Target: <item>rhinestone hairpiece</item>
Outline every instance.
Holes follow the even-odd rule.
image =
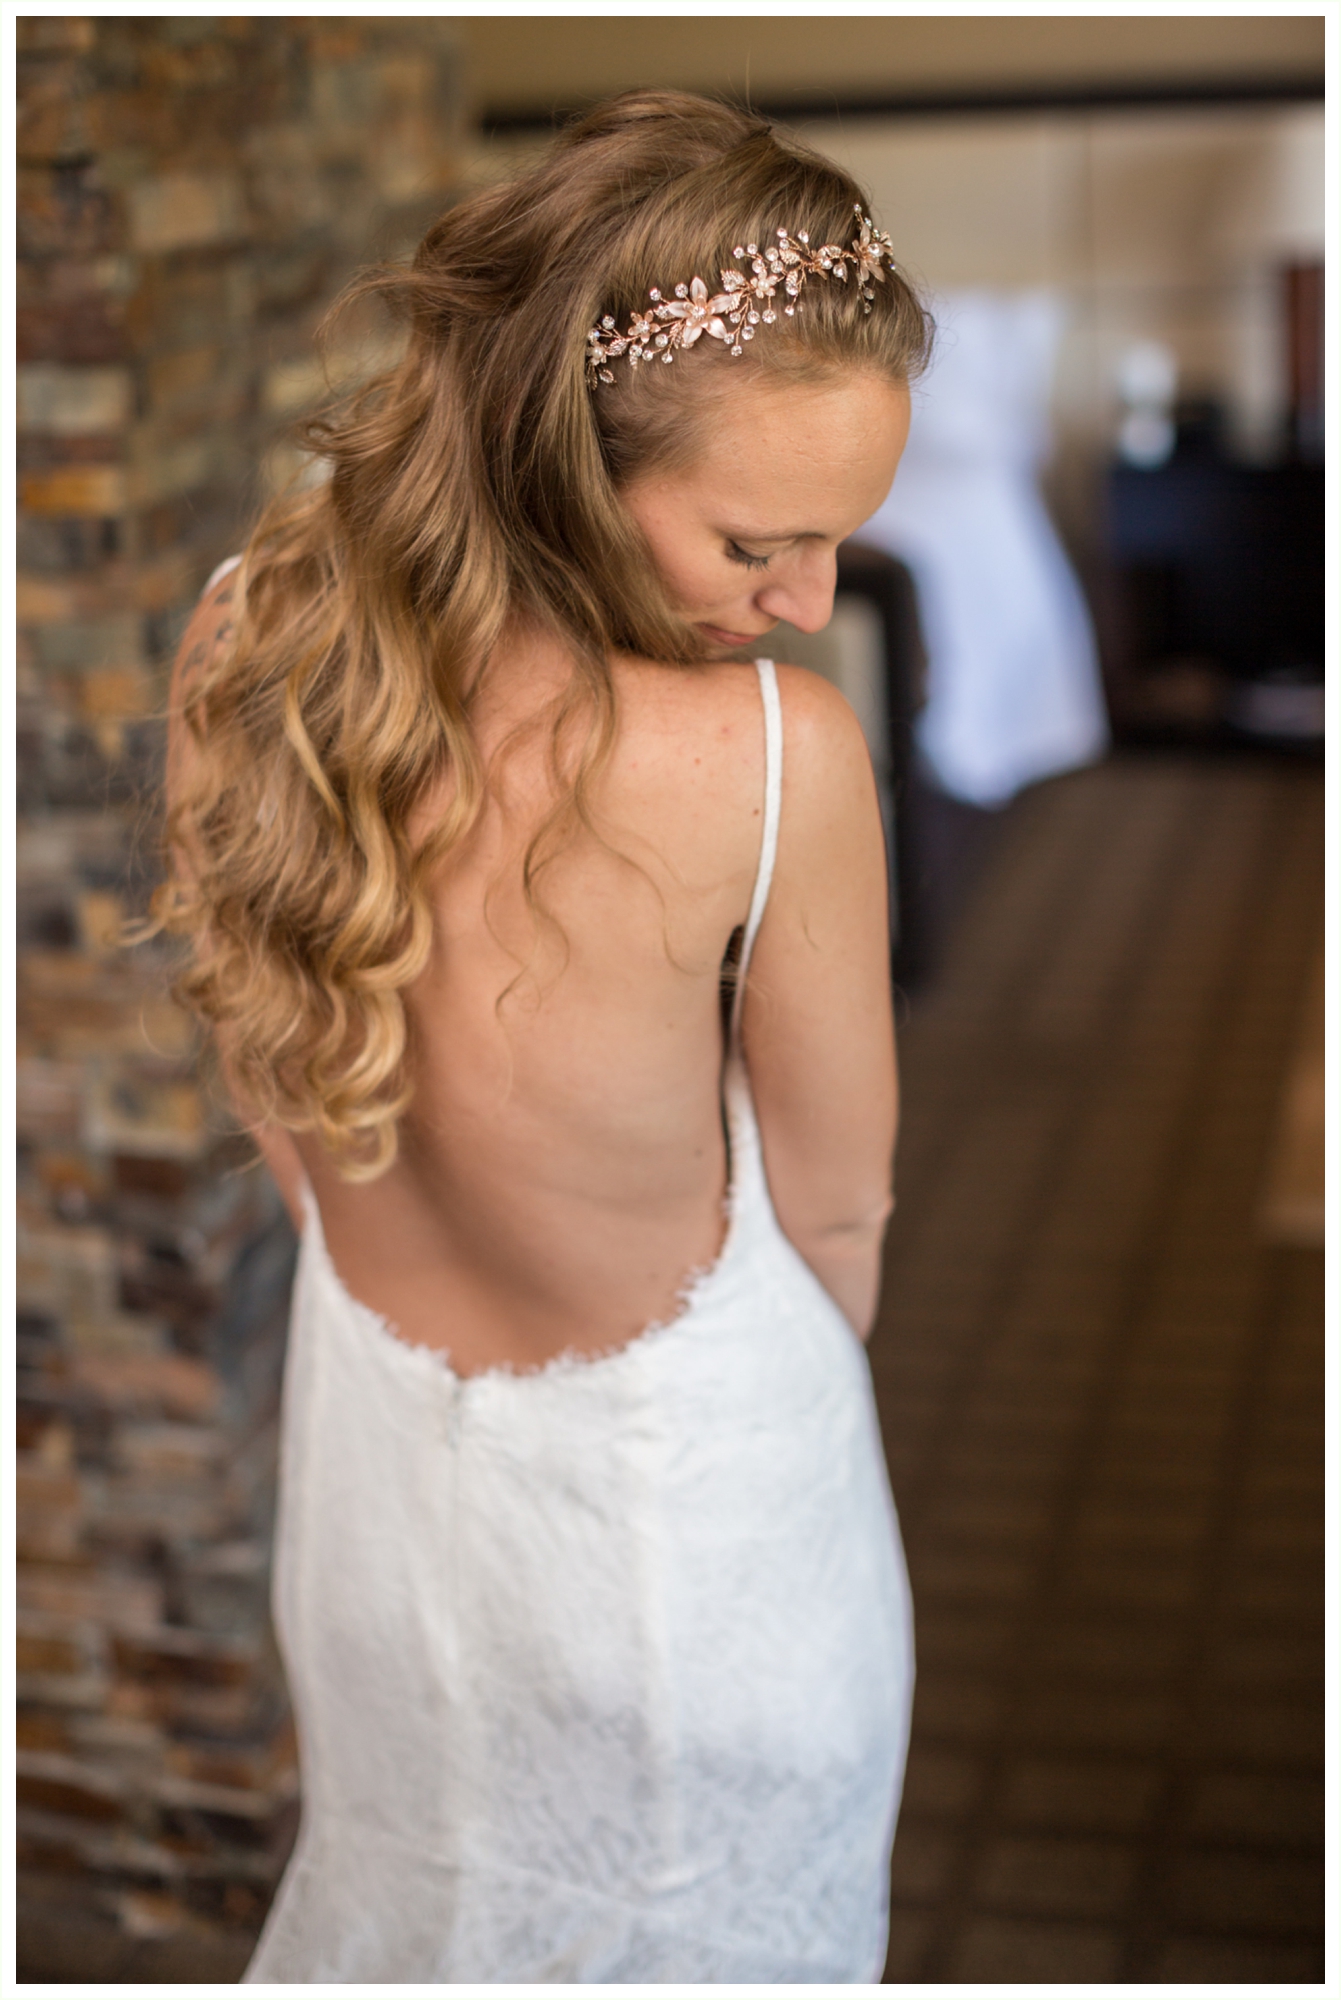
[[[866,314],[874,298],[873,283],[884,283],[884,266],[895,269],[889,236],[877,229],[857,206],[859,232],[848,249],[828,244],[812,252],[807,231],[793,235],[779,227],[776,242],[761,250],[754,242],[733,249],[734,258],[751,260],[749,275],[734,268],[720,270],[721,291],[713,296],[700,276],[675,286],[673,299],[665,299],[657,287],[649,291],[650,309],[635,313],[622,334],[613,315],[606,315],[588,334],[586,361],[589,386],[615,381],[607,362],[624,355],[632,366],[658,359],[670,364],[677,349],[690,347],[705,333],[728,344],[728,351],[738,357],[759,326],[777,321],[773,301],[781,290],[785,317],[801,309],[800,293],[809,277],[828,276],[846,282],[849,265],[854,270]]]

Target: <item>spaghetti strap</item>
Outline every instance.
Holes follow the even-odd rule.
[[[732,1037],[738,1037],[746,978],[755,941],[767,902],[775,866],[781,806],[783,742],[781,710],[775,663],[770,659],[756,659],[765,722],[765,775],[762,837],[757,873],[738,966],[732,1016]]]

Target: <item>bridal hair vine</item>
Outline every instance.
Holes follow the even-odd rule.
[[[830,243],[812,252],[807,231],[794,236],[779,227],[776,242],[761,250],[754,242],[733,249],[735,259],[750,258],[750,274],[732,268],[720,271],[722,291],[712,296],[700,276],[676,285],[673,299],[665,299],[657,287],[649,291],[650,309],[633,314],[626,332],[619,332],[615,318],[607,314],[588,334],[586,361],[589,387],[616,379],[606,363],[624,355],[632,366],[657,359],[670,363],[677,349],[690,347],[705,333],[727,343],[730,354],[739,356],[759,325],[775,323],[774,297],[782,291],[784,315],[792,316],[801,308],[800,293],[809,277],[834,277],[846,283],[849,265],[854,271],[866,314],[874,298],[873,283],[884,283],[884,266],[895,269],[889,236],[877,229],[857,206],[859,232],[848,249]]]

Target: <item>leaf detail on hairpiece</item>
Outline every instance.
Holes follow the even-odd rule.
[[[701,276],[675,285],[669,299],[655,286],[649,293],[650,309],[633,313],[622,335],[613,316],[606,314],[588,335],[586,358],[589,385],[616,379],[605,363],[626,354],[631,368],[658,355],[668,363],[677,349],[691,347],[705,334],[728,343],[730,352],[738,357],[760,324],[773,325],[778,317],[770,304],[780,287],[786,299],[785,316],[798,312],[802,288],[810,277],[835,277],[846,284],[849,264],[853,265],[864,313],[874,299],[870,281],[884,283],[884,265],[893,268],[892,244],[857,207],[858,234],[849,247],[828,243],[813,251],[806,231],[776,230],[775,241],[762,249],[751,241],[731,254],[750,261],[750,275],[735,269],[720,270],[721,292],[712,296]]]

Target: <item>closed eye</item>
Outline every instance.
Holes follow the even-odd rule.
[[[750,569],[757,570],[767,569],[772,557],[759,555],[744,549],[733,540],[727,539],[726,552],[729,559]]]

